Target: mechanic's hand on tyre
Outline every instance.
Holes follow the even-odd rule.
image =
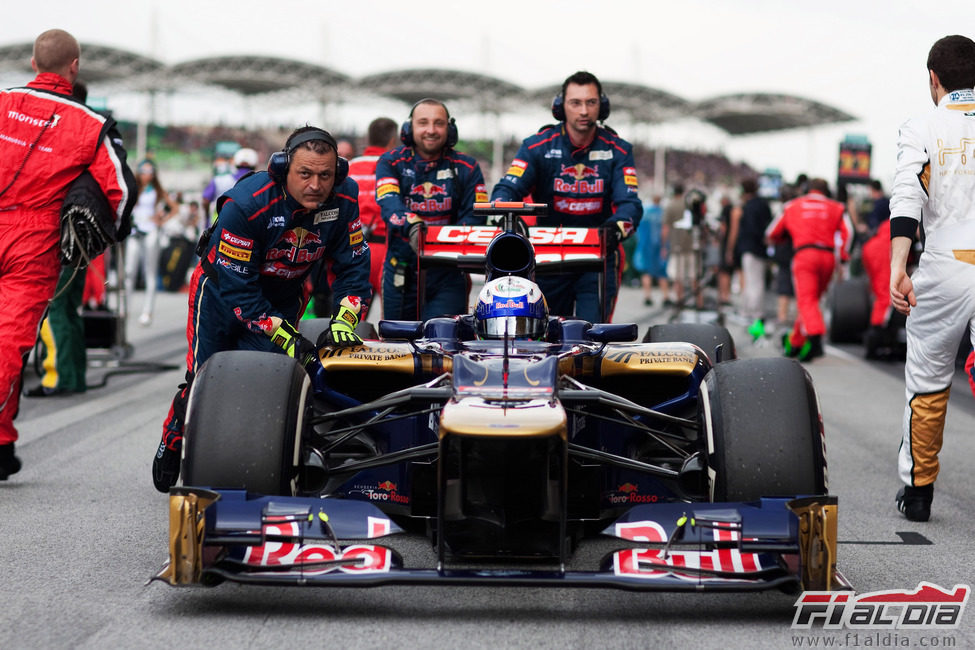
[[[294,326],[283,320],[280,325],[272,332],[271,337],[272,342],[283,350],[291,357],[295,359],[304,366],[317,358],[317,348],[313,343],[301,335]]]
[[[341,347],[362,345],[363,341],[354,331],[359,322],[359,314],[361,307],[360,299],[355,296],[348,296],[341,301],[338,312],[333,318],[328,329],[324,334],[324,344],[332,346]]]
[[[407,214],[408,236],[409,244],[414,253],[419,253],[419,241],[423,231],[422,225],[423,219],[419,216],[413,213]]]

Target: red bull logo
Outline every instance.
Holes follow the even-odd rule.
[[[604,180],[599,176],[598,166],[591,167],[580,163],[573,165],[562,165],[560,176],[568,176],[573,179],[570,183],[562,178],[554,178],[554,191],[562,194],[600,194],[604,192]]]
[[[389,492],[396,491],[397,487],[396,483],[389,480],[387,480],[378,484],[378,488]]]
[[[638,486],[632,483],[628,482],[619,486],[617,489],[619,492],[628,493],[632,493],[638,491]]]
[[[321,237],[315,232],[298,227],[284,232],[279,241],[292,245],[288,248],[269,248],[265,256],[267,261],[271,261],[285,258],[292,262],[302,263],[311,262],[321,257],[325,251]]]
[[[599,177],[598,167],[590,167],[584,164],[580,163],[573,165],[562,165],[561,176],[572,176],[574,179],[579,180],[590,177]]]
[[[444,195],[448,193],[446,187],[442,185],[429,182],[425,182],[415,185],[411,189],[411,194],[418,194],[422,195],[424,199],[428,199],[436,195]]]
[[[422,213],[428,216],[451,212],[452,198],[448,189],[445,185],[433,183],[428,181],[411,186],[409,205],[411,211]],[[416,200],[418,196],[422,196],[422,200]]]
[[[509,299],[505,302],[495,302],[495,308],[500,309],[516,309],[525,307],[523,301],[517,301]]]

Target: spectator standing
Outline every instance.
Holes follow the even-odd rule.
[[[218,144],[218,151],[214,163],[214,174],[202,193],[202,207],[208,221],[207,226],[215,215],[216,199],[233,186],[238,178],[230,156],[225,152],[221,151]],[[236,146],[236,142],[230,144]]]
[[[474,216],[473,203],[488,200],[481,170],[475,158],[454,149],[458,141],[457,126],[444,104],[438,100],[427,98],[414,104],[400,132],[402,145],[381,155],[376,168],[376,199],[387,227],[387,249],[383,272],[383,313],[385,318],[412,320],[467,313],[470,284],[468,276],[459,270],[434,268],[427,271],[421,312],[417,292],[417,244],[422,231],[421,224],[438,225],[483,223],[483,218]]]
[[[879,180],[873,179],[870,184],[870,193],[873,203],[870,211],[866,217],[866,225],[871,236],[875,233],[881,225],[889,220],[890,216],[890,200],[884,193],[882,184]]]
[[[824,179],[815,178],[809,181],[809,193],[786,204],[782,214],[769,225],[766,236],[773,243],[779,243],[787,235],[791,237],[794,249],[792,264],[793,285],[795,289],[798,315],[792,332],[783,335],[783,345],[786,356],[797,357],[803,362],[824,355],[822,337],[825,332],[825,324],[819,302],[827,289],[835,267],[837,234],[840,241],[840,257],[843,262],[848,261],[852,228],[843,203],[827,198],[828,186]]]
[[[145,287],[143,306],[138,321],[144,327],[151,324],[158,281],[158,270],[161,250],[160,246],[161,226],[168,220],[178,215],[179,207],[174,200],[170,198],[159,180],[157,166],[153,161],[147,159],[139,163],[137,170],[137,199],[132,211],[133,229],[126,242],[125,285],[127,300],[131,300],[135,291],[137,277],[141,266]]]
[[[734,242],[730,240],[730,233],[731,219],[735,206],[733,202],[729,196],[722,196],[720,200],[721,208],[719,214],[718,235],[721,258],[718,269],[718,283],[719,305],[724,306],[730,306],[732,280],[734,273],[740,269],[740,258],[734,254]]]
[[[683,305],[686,290],[695,286],[692,223],[689,211],[686,210],[684,203],[684,185],[679,183],[673,186],[672,195],[664,210],[663,217],[662,240],[668,250],[667,265],[667,273],[674,289],[677,305]],[[664,306],[671,306],[675,303],[666,294]]]
[[[370,283],[373,289],[374,303],[382,296],[382,271],[387,249],[386,240],[387,229],[376,200],[376,169],[380,156],[396,147],[398,139],[398,125],[392,119],[385,117],[378,117],[371,122],[367,131],[367,145],[362,155],[351,159],[349,163],[349,176],[358,184],[359,192],[358,202],[360,219],[364,236],[369,244],[371,256]]]
[[[767,262],[767,245],[765,239],[765,232],[772,220],[772,214],[767,201],[758,195],[758,184],[756,179],[749,178],[742,181],[741,186],[742,192],[740,209],[732,211],[729,239],[734,243],[734,255],[740,257],[742,273],[742,314],[750,324],[748,330],[756,341],[765,335],[765,278]],[[726,263],[730,261],[726,254]]]
[[[652,199],[650,204],[645,208],[636,233],[636,246],[633,258],[633,265],[640,274],[645,306],[652,306],[652,287],[654,280],[659,283],[665,296],[667,291],[666,262],[666,252],[662,246],[661,237],[662,217],[663,213],[661,205],[662,197],[656,194]]]
[[[192,382],[200,366],[214,353],[223,350],[283,351],[306,364],[316,356],[316,345],[304,339],[294,327],[304,306],[303,283],[319,260],[330,261],[336,278],[332,288],[337,299],[326,340],[333,345],[354,345],[362,342],[354,333],[360,313],[365,314],[371,292],[368,284],[369,248],[363,238],[358,217],[356,184],[348,177],[347,161],[336,156],[336,141],[324,130],[308,126],[293,131],[283,151],[273,155],[267,172],[257,172],[231,188],[222,204],[190,284],[187,331],[188,345],[186,382],[179,387],[163,427],[162,439],[154,457],[152,472],[154,486],[165,493],[178,479],[186,409]]]
[[[59,270],[59,211],[70,186],[86,168],[101,188],[117,218],[116,226],[131,207],[129,200],[133,191],[131,174],[126,165],[126,154],[112,120],[102,116],[69,97],[80,70],[80,47],[76,39],[64,30],[54,29],[40,34],[34,42],[31,64],[37,75],[27,86],[0,91],[0,130],[5,135],[0,141],[0,480],[5,480],[22,467],[14,451],[18,433],[12,421],[18,409],[23,363],[35,340],[39,323],[57,284]]]
[[[638,196],[638,184],[631,145],[608,128],[599,124],[609,117],[610,104],[598,79],[589,72],[579,71],[568,77],[552,104],[552,113],[559,124],[546,126],[523,142],[506,174],[493,189],[491,200],[519,201],[530,195],[535,201],[549,205],[548,214],[537,222],[541,226],[564,226],[604,227],[610,238],[609,252],[605,264],[606,291],[600,304],[599,272],[583,272],[540,275],[537,279],[553,315],[582,318],[591,322],[610,321],[616,300],[622,266],[618,243],[634,233],[642,214],[642,205]]]
[[[970,153],[975,136],[975,42],[963,35],[946,36],[933,44],[927,57],[928,85],[935,110],[908,120],[899,129],[897,166],[890,205],[891,259],[890,293],[894,307],[907,316],[906,399],[897,468],[903,485],[896,496],[897,507],[911,522],[929,520],[941,449],[948,401],[957,350],[964,335],[975,339],[975,161]],[[917,270],[908,277],[906,265],[912,241],[920,224],[924,235],[924,247]]]

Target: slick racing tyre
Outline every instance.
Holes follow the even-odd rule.
[[[829,340],[833,343],[860,343],[869,325],[872,299],[866,278],[858,277],[841,281],[835,284],[830,295],[830,313]]]
[[[715,352],[717,346],[722,346],[721,353],[721,361],[737,358],[734,340],[727,328],[718,325],[703,323],[668,323],[650,326],[642,342],[688,342],[700,347],[706,354],[712,363],[716,363]]]
[[[298,461],[310,390],[309,376],[296,361],[285,355],[258,351],[225,351],[214,354],[201,368],[194,381],[190,394],[184,440],[183,485],[217,488],[237,488],[268,495],[294,495],[297,489]]]
[[[809,375],[797,361],[779,358],[760,358],[734,361],[717,365],[706,376],[699,389],[699,416],[706,449],[711,501],[750,501],[763,497],[826,494],[825,440],[822,431],[818,400]]]

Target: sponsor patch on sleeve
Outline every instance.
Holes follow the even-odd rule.
[[[514,159],[512,163],[507,172],[508,175],[512,175],[517,177],[521,177],[527,167],[527,163],[519,159]]]
[[[361,230],[357,230],[349,233],[349,244],[354,247],[363,243],[364,238]]]
[[[399,192],[399,183],[397,179],[392,177],[386,177],[377,180],[377,198],[380,198],[392,192]]]
[[[475,188],[475,202],[483,203],[489,201],[488,196],[485,184],[477,184]]]
[[[224,229],[221,234],[221,240],[232,246],[247,249],[253,249],[253,240],[239,236]]]
[[[636,187],[638,184],[636,173],[636,169],[633,167],[626,167],[623,169],[624,179],[624,183],[629,186]]]
[[[251,261],[252,252],[249,250],[228,244],[226,241],[220,241],[218,248],[218,253],[230,258],[242,261]]]

